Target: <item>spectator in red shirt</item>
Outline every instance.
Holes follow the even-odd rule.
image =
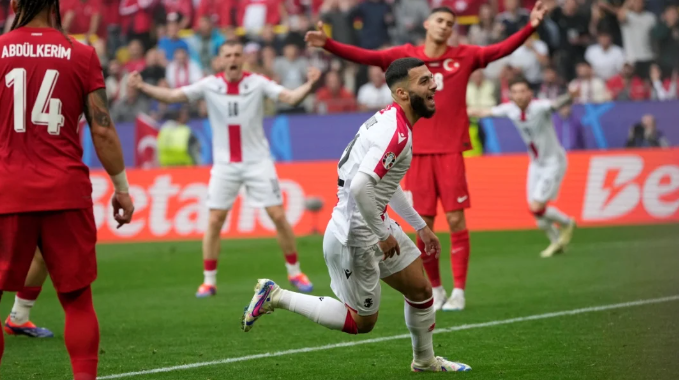
[[[180,29],[186,29],[190,27],[193,16],[193,7],[192,0],[162,0],[162,4],[164,8],[166,16],[172,13],[176,13],[181,15],[180,21],[179,25]]]
[[[209,17],[211,20],[213,25],[221,29],[227,28],[233,26],[232,12],[234,8],[234,0],[201,0],[197,8],[194,16],[193,25],[194,29],[198,28],[200,18],[205,17]]]
[[[100,30],[100,25],[102,17],[102,4],[101,0],[62,0],[61,4],[61,12],[63,16],[62,25],[64,32],[68,34],[84,34],[87,42],[91,35],[96,35]]]
[[[629,100],[636,101],[646,100],[650,99],[650,89],[647,83],[641,78],[635,74],[635,70],[633,65],[626,62],[621,73],[609,79],[606,84],[608,89],[612,96],[612,100],[625,101]]]
[[[141,41],[137,40],[132,40],[128,46],[129,60],[125,63],[124,68],[126,72],[131,73],[135,71],[142,72],[146,66],[146,61],[144,55],[144,50]]]
[[[139,39],[143,44],[145,49],[151,48],[151,29],[153,21],[153,6],[156,0],[122,0],[120,3],[120,12],[122,24],[122,33],[130,39]]]
[[[354,95],[342,86],[340,75],[337,71],[331,71],[326,74],[325,81],[325,86],[317,91],[316,98],[316,111],[322,114],[349,112],[356,111],[357,107]]]

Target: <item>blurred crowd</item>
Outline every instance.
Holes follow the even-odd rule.
[[[63,26],[66,32],[95,46],[104,67],[113,116],[118,121],[132,121],[140,111],[160,120],[175,115],[182,118],[205,116],[205,105],[199,104],[186,108],[162,104],[145,98],[126,85],[126,75],[133,71],[140,71],[145,81],[170,88],[186,85],[220,69],[216,56],[218,48],[225,40],[238,39],[244,41],[245,69],[268,76],[288,88],[298,87],[306,80],[306,71],[309,66],[319,67],[325,74],[316,94],[296,109],[272,103],[267,105],[267,113],[330,113],[380,109],[392,101],[380,69],[357,66],[333,57],[318,49],[306,48],[303,35],[322,19],[333,39],[368,49],[382,49],[405,43],[421,44],[426,36],[423,24],[432,7],[448,6],[462,15],[448,44],[488,45],[501,41],[527,24],[532,0],[412,0],[61,0]],[[508,82],[516,75],[522,75],[530,81],[537,97],[553,99],[573,87],[580,88],[578,102],[661,100],[676,99],[679,93],[679,14],[676,0],[543,0],[552,11],[535,35],[514,53],[474,74],[468,86],[467,102],[474,107],[491,106],[508,100]],[[8,0],[1,0],[0,15],[7,31],[13,18]]]

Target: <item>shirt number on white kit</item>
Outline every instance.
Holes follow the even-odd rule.
[[[434,76],[434,80],[437,86],[437,91],[439,91],[443,90],[444,84],[443,78],[444,80],[444,78],[442,73],[435,73]]]
[[[51,98],[60,73],[56,70],[51,69],[46,71],[36,100],[31,115],[31,122],[36,125],[42,125],[47,126],[48,133],[52,135],[59,135],[60,128],[64,126],[65,118],[61,113],[62,103],[60,99]],[[13,93],[14,103],[13,111],[14,113],[14,128],[16,132],[22,133],[26,131],[26,123],[25,119],[26,111],[26,89],[27,79],[26,70],[22,68],[15,68],[8,73],[5,77],[5,82],[7,87],[14,87]]]

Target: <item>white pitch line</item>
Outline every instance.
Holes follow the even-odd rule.
[[[410,334],[402,334],[371,339],[295,349],[230,358],[220,360],[167,367],[97,377],[98,380],[115,379],[183,370],[201,367],[218,365],[251,360],[327,350],[338,348],[377,343],[394,340],[410,338]],[[679,301],[679,295],[635,301],[616,304],[599,306],[556,312],[514,318],[487,322],[462,325],[434,330],[434,334],[445,333],[463,330],[488,327],[543,319],[616,309],[675,301]]]

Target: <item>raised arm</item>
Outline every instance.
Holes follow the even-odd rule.
[[[546,15],[547,9],[541,1],[537,1],[530,15],[530,21],[525,27],[502,42],[478,49],[478,59],[477,63],[480,67],[484,67],[492,62],[510,54],[520,47],[535,31]]]
[[[159,101],[166,103],[184,103],[189,101],[189,99],[185,92],[181,88],[171,89],[154,86],[147,83],[143,82],[141,75],[135,71],[129,75],[128,81],[128,85],[136,88],[148,96]]]
[[[100,88],[88,94],[85,100],[84,113],[90,128],[93,144],[98,157],[106,171],[109,175],[114,185],[115,191],[113,202],[115,220],[119,223],[118,228],[131,221],[134,208],[129,193],[129,185],[127,179],[121,145],[107,106],[108,102],[105,88]],[[124,211],[122,216],[120,210]]]
[[[321,74],[320,70],[313,67],[309,67],[307,74],[307,82],[295,89],[284,89],[279,93],[278,99],[280,102],[288,104],[292,106],[296,106],[304,100],[312,91],[315,85],[320,78]]]
[[[319,22],[317,26],[318,30],[307,32],[305,39],[309,46],[323,48],[329,52],[341,58],[357,63],[366,65],[377,66],[386,69],[391,62],[396,59],[401,57],[398,53],[399,49],[397,48],[376,51],[364,49],[344,44],[335,41],[329,38],[325,33],[322,22]]]

